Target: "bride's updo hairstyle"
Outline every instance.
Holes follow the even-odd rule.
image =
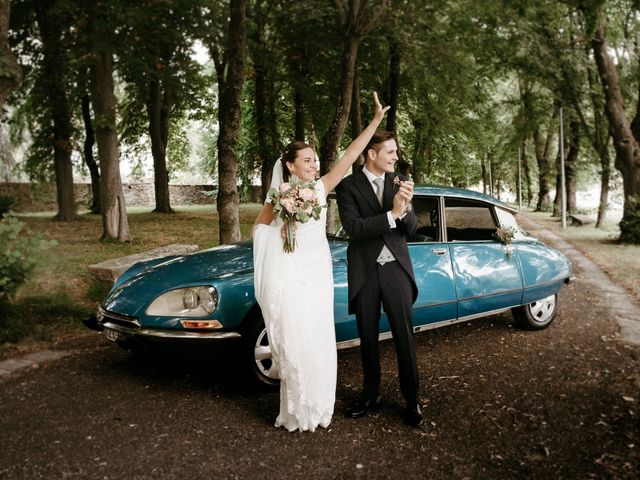
[[[290,178],[290,172],[287,166],[287,162],[294,163],[299,151],[308,148],[312,148],[310,145],[302,141],[294,141],[286,146],[281,156],[283,177],[284,182],[288,182]]]

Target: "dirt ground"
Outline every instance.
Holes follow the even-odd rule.
[[[599,300],[600,288],[587,281],[589,272],[574,266],[576,280],[561,291],[559,314],[549,329],[533,333],[515,328],[507,314],[419,334],[416,341],[427,423],[423,429],[412,429],[402,422],[402,405],[392,342],[381,342],[384,406],[373,415],[352,421],[343,414],[359,394],[361,377],[358,349],[340,351],[335,417],[329,429],[310,433],[291,433],[272,427],[278,408],[278,392],[256,392],[237,380],[237,372],[221,353],[187,357],[168,351],[163,358],[140,360],[130,356],[97,335],[67,340],[56,347],[73,353],[66,358],[0,379],[0,479],[75,478],[125,479],[272,478],[391,478],[480,479],[560,478],[565,479],[636,479],[640,470],[640,348],[622,341],[614,312]]]

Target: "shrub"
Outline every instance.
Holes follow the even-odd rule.
[[[0,221],[0,300],[6,299],[14,294],[18,287],[24,283],[34,268],[37,262],[37,254],[43,249],[55,243],[55,241],[47,241],[29,229],[10,213]]]
[[[619,240],[621,243],[640,244],[640,199],[631,196],[625,200],[624,215],[619,225],[621,233]]]
[[[15,202],[15,200],[12,196],[6,195],[0,195],[0,219],[1,219],[8,213]]]

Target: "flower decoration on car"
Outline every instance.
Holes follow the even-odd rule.
[[[508,245],[512,243],[513,239],[515,238],[516,230],[514,227],[510,226],[498,227],[493,235],[493,236],[504,245]]]

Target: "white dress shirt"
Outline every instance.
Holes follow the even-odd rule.
[[[377,178],[381,178],[384,184],[385,177],[384,173],[381,177],[378,177],[367,169],[366,166],[362,169],[369,182],[375,194],[376,188],[374,182]],[[392,216],[391,211],[387,211],[387,216],[390,228],[396,228],[396,223]]]

